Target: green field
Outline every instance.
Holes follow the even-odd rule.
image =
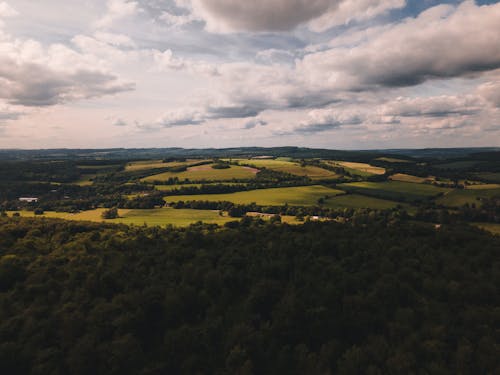
[[[220,216],[218,211],[185,209],[160,208],[156,209],[135,209],[131,210],[123,209],[119,210],[119,218],[115,219],[107,220],[102,219],[102,214],[105,209],[97,209],[88,211],[84,211],[76,214],[57,212],[47,212],[43,215],[35,216],[38,218],[44,217],[51,218],[58,218],[67,220],[86,221],[129,224],[140,225],[146,224],[151,226],[171,224],[175,226],[183,227],[199,221],[207,223],[223,224],[236,219],[225,216]],[[18,211],[23,217],[34,217],[34,213],[30,211]],[[13,212],[7,212],[10,217]]]
[[[188,168],[187,171],[179,172],[167,172],[146,177],[140,181],[152,183],[156,181],[166,181],[170,178],[177,178],[182,181],[225,181],[235,179],[254,179],[258,170],[253,168],[241,166],[232,166],[227,169],[213,169],[211,164],[205,164],[207,165],[196,166]]]
[[[458,161],[441,164],[435,165],[434,167],[441,169],[448,169],[453,170],[468,169],[474,167],[479,162],[470,160],[468,161]]]
[[[376,160],[391,163],[411,163],[412,161],[402,159],[386,157],[382,157],[374,159]]]
[[[177,189],[188,188],[199,188],[203,185],[220,185],[218,184],[231,186],[234,185],[247,185],[247,183],[221,182],[220,183],[216,182],[214,183],[207,183],[201,184],[203,183],[191,184],[184,184],[162,185],[155,185],[155,189],[161,191],[172,191]]]
[[[480,173],[476,173],[475,175],[479,178],[483,179],[490,182],[496,183],[500,183],[500,173],[488,172],[484,172]]]
[[[367,177],[375,175],[380,175],[385,173],[385,168],[375,167],[370,165],[366,163],[349,162],[339,161],[325,161],[326,163],[331,165],[335,167],[340,167],[344,168],[346,172],[348,172],[353,175],[357,175],[363,177]]]
[[[345,194],[328,199],[325,203],[325,207],[332,208],[351,208],[355,209],[364,208],[368,208],[380,210],[388,209],[392,209],[401,204],[397,202],[371,197],[355,194]]]
[[[428,181],[432,181],[435,179],[432,177],[426,177],[428,178],[410,175],[406,174],[398,173],[397,174],[391,175],[388,179],[395,181],[407,182],[416,183],[424,183]]]
[[[500,224],[496,223],[473,223],[472,225],[476,226],[491,233],[496,235],[500,235]]]
[[[378,198],[393,200],[410,201],[425,199],[449,192],[451,189],[437,187],[432,185],[395,181],[389,181],[385,182],[360,182],[339,184],[338,187],[345,190],[364,195],[374,196]]]
[[[254,166],[257,168],[265,168],[279,172],[300,176],[306,176],[314,180],[325,179],[333,179],[341,177],[334,172],[315,166],[302,166],[298,163],[289,161],[285,159],[282,158],[278,159],[232,159],[233,162],[237,162],[243,165],[249,165]]]
[[[167,202],[188,201],[229,201],[238,204],[248,204],[255,203],[264,206],[280,206],[286,204],[298,206],[310,206],[317,205],[318,199],[323,198],[327,196],[331,197],[345,193],[339,190],[329,188],[319,185],[312,186],[293,187],[281,188],[264,189],[225,194],[184,195],[182,196],[172,196],[164,198]]]
[[[152,169],[159,168],[168,168],[173,167],[188,166],[209,160],[189,159],[185,161],[180,161],[168,162],[166,163],[161,160],[138,161],[128,163],[125,168],[126,171],[132,171]]]
[[[457,189],[452,191],[437,199],[435,203],[448,207],[460,207],[466,204],[476,204],[476,205],[480,204],[480,198],[490,198],[496,196],[500,196],[500,189]]]

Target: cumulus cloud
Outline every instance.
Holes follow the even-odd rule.
[[[190,108],[180,108],[180,109],[169,111],[165,113],[161,117],[150,123],[143,124],[139,126],[147,130],[148,129],[169,128],[178,126],[197,125],[205,121],[206,115],[198,111],[194,110]]]
[[[488,102],[495,107],[500,108],[500,77],[495,77],[497,80],[485,83],[481,85],[478,89],[478,94]]]
[[[324,14],[320,17],[310,22],[309,26],[313,31],[320,32],[324,31],[332,27],[350,23],[353,22],[365,21],[386,13],[394,9],[400,9],[406,6],[406,0],[349,0],[347,1],[341,1],[337,7]]]
[[[386,13],[390,10],[405,7],[405,0],[260,0],[246,1],[224,0],[193,0],[191,4],[182,1],[182,6],[190,10],[189,15],[174,16],[170,14],[165,18],[170,22],[185,24],[194,20],[205,20],[208,31],[217,32],[224,32],[247,31],[253,32],[284,31],[290,30],[302,24],[307,24],[311,30],[320,32],[332,27],[348,23],[352,21],[364,21]]]
[[[62,44],[52,44],[47,47],[32,39],[18,39],[0,31],[0,49],[2,53],[0,57],[0,99],[14,105],[31,106],[46,106],[114,94],[134,89],[134,84],[120,79],[106,68],[107,63],[98,59],[94,56],[80,53]]]
[[[246,1],[224,0],[193,0],[193,6],[195,11],[206,21],[208,30],[221,32],[237,30],[252,31],[283,31],[292,29],[298,25],[318,17],[327,11],[337,6],[339,0],[260,0]]]
[[[5,123],[5,122],[18,119],[26,113],[23,112],[6,105],[0,105],[0,125]]]
[[[243,128],[247,130],[253,129],[258,126],[265,126],[269,124],[265,121],[261,119],[257,118],[247,121],[244,125]]]
[[[98,28],[107,28],[111,26],[114,22],[127,17],[132,16],[137,13],[139,9],[138,2],[134,1],[122,0],[108,0],[106,4],[107,6],[107,12],[94,24]]]
[[[113,126],[123,127],[128,125],[128,123],[124,120],[120,118],[117,118],[113,120],[112,123]]]
[[[309,134],[324,132],[337,129],[343,126],[354,125],[359,125],[363,123],[363,119],[361,115],[349,113],[339,113],[339,111],[334,109],[321,109],[317,110],[309,111],[309,119],[303,122],[298,126],[294,128],[294,133]]]
[[[476,114],[481,110],[481,103],[476,96],[455,96],[444,95],[424,98],[399,98],[384,105],[379,113],[383,116],[422,117],[437,117],[460,116]]]
[[[13,8],[6,2],[0,2],[0,18],[3,18],[14,17],[18,15],[18,12]]]
[[[399,87],[416,85],[430,79],[454,77],[491,70],[500,67],[500,4],[485,6],[476,6],[473,1],[466,1],[457,7],[442,5],[431,8],[422,13],[416,18],[410,18],[399,24],[395,24],[358,45],[344,48],[335,48],[325,51],[307,55],[298,65],[298,69],[313,82],[327,82],[332,88],[360,90],[372,87]]]

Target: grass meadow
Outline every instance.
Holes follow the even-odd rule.
[[[319,185],[314,185],[310,186],[280,188],[263,189],[233,193],[225,194],[213,194],[193,195],[175,196],[165,197],[166,202],[189,201],[229,201],[238,204],[249,204],[254,203],[264,206],[278,206],[282,205],[309,206],[317,205],[320,198],[331,197],[344,194],[342,190],[333,189]]]

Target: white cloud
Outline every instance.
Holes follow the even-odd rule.
[[[406,4],[406,0],[348,0],[346,1],[341,1],[337,7],[324,14],[320,17],[310,22],[309,26],[313,31],[320,32],[324,31],[332,27],[350,23],[354,21],[365,21],[386,13],[394,9],[402,9]]]
[[[27,106],[45,106],[108,95],[131,90],[135,87],[132,83],[123,81],[107,70],[104,62],[97,59],[93,56],[81,54],[61,44],[53,44],[47,47],[31,39],[23,40],[13,38],[3,33],[0,37],[0,49],[3,53],[0,57],[0,98],[12,104]]]
[[[329,131],[332,130],[337,129],[343,126],[354,125],[359,125],[363,123],[363,117],[357,113],[348,113],[340,111],[337,109],[319,109],[308,112],[309,118],[293,129],[294,133],[311,134]]]
[[[410,18],[385,30],[356,46],[332,49],[307,55],[298,65],[299,72],[307,76],[311,83],[327,83],[330,87],[338,90],[345,89],[359,90],[383,86],[396,87],[417,85],[430,79],[454,77],[491,70],[500,67],[500,4],[485,6],[477,6],[471,1],[466,1],[456,8],[443,5],[432,8],[419,15],[416,19]]]
[[[0,2],[0,18],[4,18],[13,17],[18,15],[18,12],[13,8],[6,2]]]
[[[132,16],[136,14],[139,9],[137,1],[119,0],[108,0],[106,4],[107,6],[107,11],[105,15],[98,20],[94,25],[98,28],[108,28],[115,22],[124,18]]]

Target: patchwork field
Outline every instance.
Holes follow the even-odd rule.
[[[329,188],[319,185],[312,186],[277,188],[256,190],[226,194],[215,194],[193,195],[175,196],[165,197],[166,202],[189,201],[229,201],[238,204],[249,204],[254,203],[265,206],[278,206],[286,204],[298,206],[310,206],[318,204],[318,199],[328,197],[344,194],[344,191]]]
[[[402,159],[386,157],[381,157],[374,160],[377,160],[389,163],[411,163],[411,161]]]
[[[432,185],[395,181],[388,181],[386,182],[360,182],[339,184],[338,187],[345,190],[364,195],[374,196],[378,198],[403,201],[411,201],[425,199],[437,196],[451,191],[451,189],[437,187]]]
[[[125,168],[126,171],[132,171],[152,169],[158,168],[175,167],[188,166],[209,160],[189,159],[185,161],[180,161],[168,162],[166,163],[161,160],[138,161],[132,162],[127,164]]]
[[[455,170],[466,169],[474,167],[479,162],[475,161],[455,161],[457,162],[453,162],[435,165],[434,167],[441,169],[448,169]]]
[[[481,198],[490,198],[496,196],[500,196],[500,189],[456,189],[437,199],[435,203],[448,207],[460,207],[466,204],[480,204]]]
[[[480,173],[477,173],[476,176],[487,181],[495,183],[500,183],[500,173],[488,172],[484,172]]]
[[[397,202],[393,201],[387,200],[371,197],[355,194],[345,194],[328,199],[325,203],[325,207],[332,208],[351,208],[355,209],[364,208],[379,209],[377,210],[392,209],[401,204]]]
[[[473,223],[472,225],[476,226],[491,233],[496,235],[500,235],[500,224],[496,223]]]
[[[235,179],[254,179],[258,171],[257,169],[243,166],[232,166],[227,169],[213,169],[211,164],[207,164],[205,165],[190,167],[185,171],[181,172],[167,172],[146,177],[140,180],[144,182],[154,183],[156,181],[166,181],[170,178],[177,178],[182,181],[223,181]]]
[[[119,210],[119,218],[116,219],[104,220],[101,215],[105,209],[96,209],[75,214],[54,212],[47,212],[43,215],[35,216],[39,218],[45,217],[50,218],[58,218],[67,220],[86,221],[100,222],[119,223],[139,225],[146,224],[150,226],[162,225],[166,225],[170,224],[176,226],[183,227],[199,221],[206,223],[222,224],[235,219],[225,216],[220,216],[218,211],[185,209],[159,208],[157,209],[128,210],[122,209]],[[32,211],[19,211],[20,215],[26,217],[35,217]],[[10,217],[14,212],[7,212]]]
[[[423,183],[436,180],[432,177],[426,177],[428,178],[410,175],[406,174],[398,173],[389,177],[390,180],[397,181],[405,182],[418,183]]]
[[[232,161],[237,162],[244,165],[244,164],[254,166],[257,168],[265,168],[279,172],[300,176],[306,176],[314,180],[325,179],[334,179],[340,177],[340,176],[333,172],[316,166],[302,166],[298,163],[292,161],[288,158],[280,158],[278,159],[232,159]]]
[[[367,177],[373,175],[381,175],[385,173],[385,169],[380,167],[376,167],[366,163],[351,162],[339,161],[330,161],[326,162],[334,166],[340,166],[350,173],[358,175],[362,177]]]

